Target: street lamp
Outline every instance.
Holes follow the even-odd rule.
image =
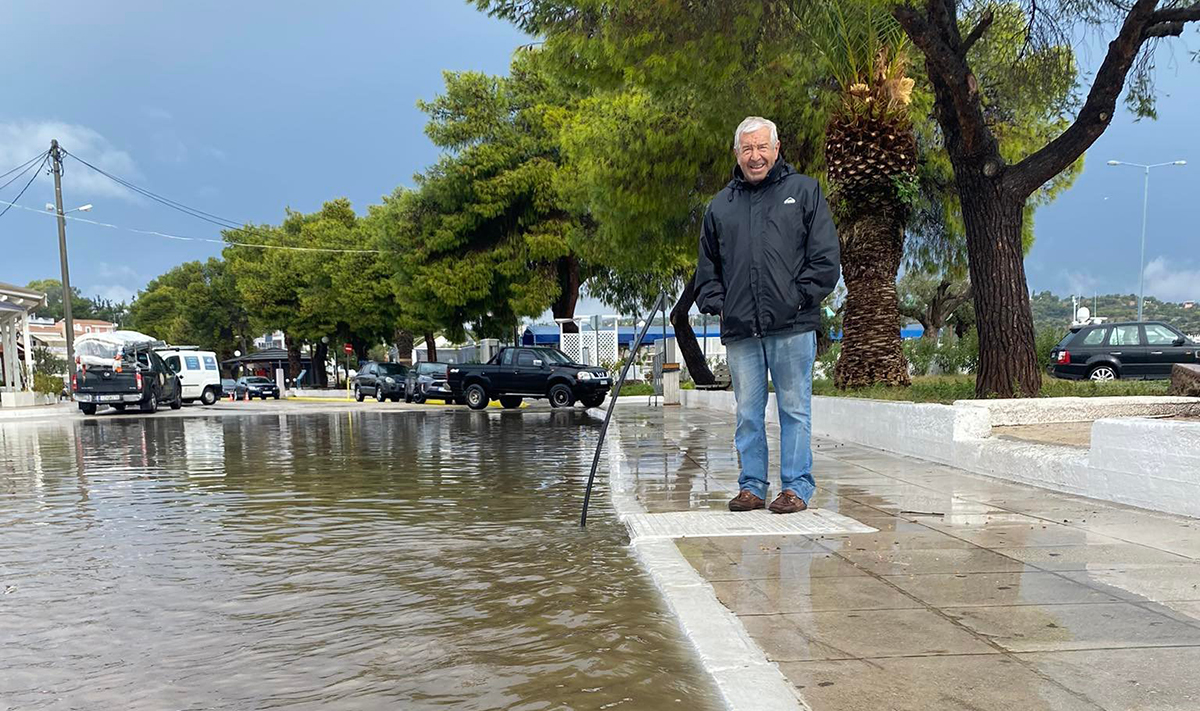
[[[93,204],[85,204],[85,205],[69,210],[65,210],[63,214],[69,214],[77,211],[86,212],[93,210]],[[45,203],[45,209],[51,212],[55,210],[55,205],[51,203]]]
[[[1113,166],[1121,166],[1138,167],[1144,169],[1144,188],[1143,217],[1141,243],[1141,265],[1139,271],[1139,287],[1137,319],[1140,323],[1143,316],[1145,246],[1148,200],[1149,177],[1151,168],[1171,166],[1186,166],[1186,161],[1182,160],[1146,165],[1113,160],[1109,160],[1106,165]]]

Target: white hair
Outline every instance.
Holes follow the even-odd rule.
[[[773,147],[778,146],[779,142],[777,128],[775,123],[765,118],[754,116],[750,116],[743,120],[736,129],[733,146],[735,151],[740,151],[741,146],[740,139],[743,134],[756,131],[764,127],[770,128],[770,138]]]

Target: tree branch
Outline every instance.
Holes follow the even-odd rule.
[[[964,56],[992,25],[994,21],[994,13],[992,9],[988,9],[978,23],[963,41],[961,52]]]
[[[1086,100],[1075,120],[1064,132],[1045,146],[1005,172],[1005,188],[1018,195],[1028,196],[1049,180],[1064,170],[1088,149],[1109,125],[1129,72],[1146,39],[1146,30],[1152,25],[1158,0],[1136,0],[1127,15],[1116,38],[1109,45],[1108,51],[1096,75]],[[1175,12],[1173,9],[1158,12]]]
[[[1170,8],[1155,11],[1151,16],[1149,23],[1151,25],[1170,22],[1185,22],[1200,21],[1200,3],[1196,3],[1191,6]]]

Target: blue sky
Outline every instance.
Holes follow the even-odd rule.
[[[0,173],[43,151],[52,137],[86,160],[170,198],[236,221],[279,222],[286,207],[309,212],[328,199],[346,195],[360,211],[437,159],[437,151],[423,134],[424,117],[414,103],[439,93],[444,69],[505,73],[512,50],[527,39],[510,26],[482,15],[461,0],[398,0],[341,4],[283,1],[186,3],[125,0],[118,4],[71,0],[47,3],[22,0],[8,6],[0,58],[10,70],[0,111]],[[1157,170],[1152,177],[1146,292],[1170,299],[1200,298],[1200,253],[1194,201],[1200,193],[1200,110],[1200,71],[1177,41],[1174,52],[1160,61],[1161,120],[1136,123],[1123,113],[1090,153],[1084,173],[1070,192],[1037,216],[1037,243],[1027,261],[1031,287],[1066,294],[1136,290],[1142,178],[1138,170],[1104,166],[1109,158],[1146,163],[1187,158],[1191,166]],[[86,293],[126,300],[147,281],[175,264],[219,254],[218,245],[172,241],[78,223],[68,225],[73,283]],[[94,203],[88,218],[123,226],[218,239],[217,228],[141,199],[69,162],[64,184],[66,207]],[[58,277],[57,238],[53,219],[15,209],[0,218],[0,238],[19,249],[0,266],[0,281],[23,284],[34,278]],[[52,180],[42,175],[19,202],[38,209],[53,199]],[[0,192],[0,198],[11,200],[24,180]],[[586,299],[579,312],[604,310]],[[1082,62],[1100,60],[1093,51]],[[1200,43],[1189,31],[1191,49]]]

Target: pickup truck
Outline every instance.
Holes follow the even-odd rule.
[[[448,373],[448,384],[455,398],[464,400],[470,409],[479,410],[487,407],[491,400],[496,399],[506,408],[518,408],[525,398],[548,398],[552,407],[563,408],[571,407],[578,401],[588,407],[598,407],[604,402],[612,383],[611,375],[603,369],[574,363],[563,353],[553,348],[537,347],[510,347],[501,349],[486,365],[450,365]]]
[[[154,413],[162,403],[178,410],[182,405],[182,388],[177,376],[155,351],[162,343],[136,332],[119,331],[82,337],[76,341],[76,369],[72,377],[72,391],[81,411],[87,415],[94,415],[100,405],[107,405],[120,412],[131,406],[137,406],[142,412]]]

